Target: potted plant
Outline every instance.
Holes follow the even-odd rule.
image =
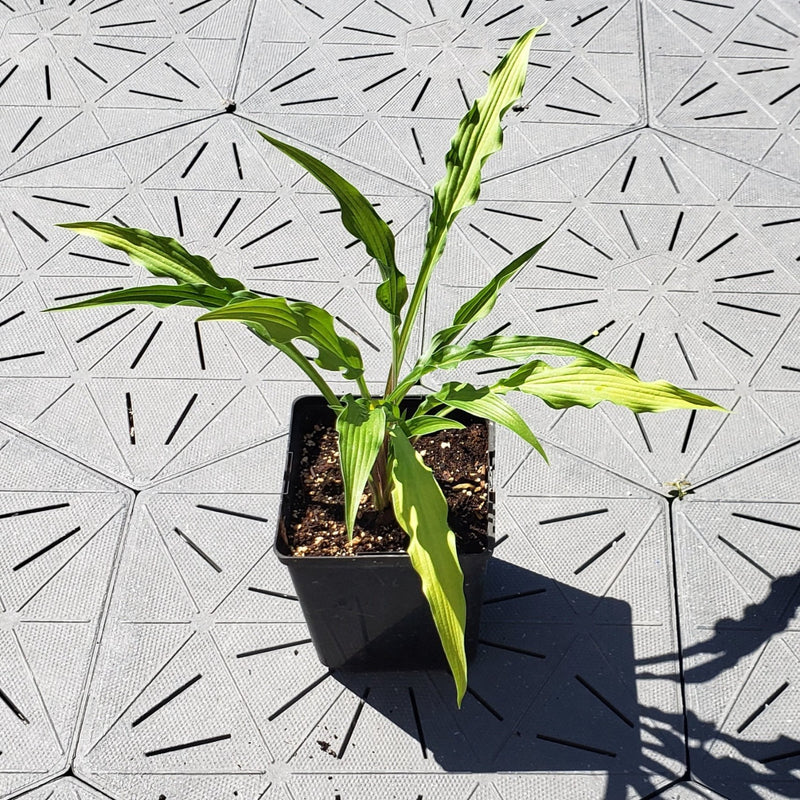
[[[261,133],[268,142],[302,166],[331,192],[339,203],[343,226],[363,243],[381,272],[375,300],[388,316],[393,348],[384,390],[380,395],[369,390],[358,345],[337,333],[332,315],[311,303],[260,297],[235,279],[220,277],[205,257],[189,254],[176,240],[104,222],[75,222],[62,226],[124,252],[156,276],[173,279],[177,285],[143,286],[109,293],[60,308],[76,308],[125,303],[196,306],[206,310],[199,320],[238,320],[293,361],[317,387],[321,398],[296,405],[290,443],[292,479],[301,478],[303,438],[312,448],[327,436],[341,487],[340,527],[344,552],[354,553],[354,533],[361,524],[396,526],[407,538],[406,553],[327,557],[295,549],[291,495],[285,498],[276,544],[280,559],[298,566],[292,574],[319,651],[331,648],[348,662],[363,644],[347,643],[348,632],[367,630],[379,613],[387,617],[369,633],[373,653],[384,641],[389,663],[400,667],[402,654],[415,655],[424,666],[443,654],[453,676],[459,705],[467,687],[467,608],[464,592],[464,570],[472,605],[480,605],[480,584],[491,539],[489,514],[479,556],[472,565],[467,554],[459,556],[444,494],[421,452],[420,437],[462,432],[468,424],[487,420],[513,430],[547,459],[538,438],[503,396],[514,390],[538,396],[553,408],[592,407],[604,399],[640,412],[682,408],[723,409],[714,402],[663,381],[642,382],[633,371],[573,342],[540,336],[497,334],[463,342],[469,326],[489,315],[503,286],[542,248],[544,241],[525,250],[457,310],[451,325],[435,334],[407,374],[400,373],[424,296],[457,214],[478,199],[483,162],[502,147],[502,116],[521,97],[534,28],[519,38],[490,75],[487,94],[475,102],[461,121],[446,158],[446,175],[434,188],[431,217],[420,269],[410,297],[404,275],[396,264],[394,234],[360,192],[328,166],[300,149]],[[475,359],[503,359],[516,365],[507,375],[485,386],[451,381],[426,394],[415,388],[423,377],[437,370],[448,370]],[[442,644],[411,646],[392,632],[403,619],[412,633],[427,628]],[[353,393],[337,397],[321,371],[339,372],[354,383]],[[344,621],[344,632],[326,633],[328,622],[315,619],[326,608]],[[312,363],[296,346],[297,339],[310,343],[318,351]],[[572,358],[568,364],[554,367],[538,358],[544,355]],[[388,562],[399,563],[402,577],[387,577]],[[338,531],[315,533],[314,540],[334,539]],[[309,598],[306,583],[321,595],[322,603]],[[481,491],[489,492],[490,469],[487,465]],[[477,608],[469,615],[472,635],[477,623]],[[325,411],[336,434],[326,431]],[[424,608],[424,620],[413,608]],[[436,452],[427,459],[436,466]]]

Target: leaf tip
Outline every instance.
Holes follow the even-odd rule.
[[[533,38],[547,25],[548,21],[546,18],[541,24],[534,26],[527,31],[523,36],[525,38]]]
[[[263,131],[258,131],[259,135],[267,141],[272,145],[277,148],[281,148],[284,144],[283,142],[266,133]]]
[[[551,466],[551,462],[550,462],[549,458],[543,448],[542,447],[539,451],[543,459],[547,466]]]
[[[529,46],[534,37],[544,28],[547,23],[546,18],[540,25],[534,26],[529,29],[519,37],[516,44],[519,46]]]

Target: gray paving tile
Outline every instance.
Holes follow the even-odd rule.
[[[246,27],[250,4],[244,0],[171,3],[155,0],[136,3],[87,1],[70,3],[59,0],[15,0],[0,6],[0,96],[7,143],[0,156],[0,175],[55,162],[146,133],[222,111],[232,94],[241,41]]]
[[[725,800],[724,796],[716,793],[704,786],[691,782],[684,782],[671,787],[657,796],[666,800]]]
[[[109,796],[99,793],[84,783],[73,778],[62,778],[49,783],[38,789],[20,796],[28,800],[100,800]]]
[[[71,758],[104,605],[121,533],[132,498],[123,488],[0,426],[0,473],[3,477],[0,493],[0,570],[4,573],[0,593],[0,673],[0,740],[3,746],[0,767],[0,794],[4,796],[64,771]]]
[[[278,14],[267,3],[256,9],[239,85],[242,112],[269,127],[323,148],[414,186],[429,187],[440,177],[440,163],[457,123],[473,99],[484,93],[483,71],[490,70],[520,32],[548,20],[547,30],[535,40],[526,94],[507,122],[510,146],[486,168],[491,174],[515,169],[545,156],[574,148],[642,125],[644,115],[637,4],[616,0],[592,9],[580,2],[539,3],[487,0],[459,3],[429,3],[425,0],[405,0],[391,3],[278,4]]]
[[[795,358],[800,290],[795,267],[798,246],[792,230],[800,202],[800,185],[660,134],[640,131],[486,183],[476,212],[462,222],[454,251],[442,268],[442,284],[433,290],[426,322],[426,336],[449,324],[458,306],[525,247],[556,231],[540,255],[513,280],[490,318],[479,323],[470,335],[483,336],[510,322],[507,333],[529,332],[574,339],[635,368],[644,379],[663,378],[713,397],[734,411],[730,416],[685,412],[636,416],[612,406],[556,412],[531,399],[520,403],[545,436],[655,489],[681,475],[700,481],[800,436]],[[453,380],[455,375],[487,381],[476,372],[494,364],[432,376],[438,380]]]
[[[681,504],[676,515],[679,591],[682,624],[690,741],[697,743],[692,752],[692,770],[702,782],[734,797],[792,797],[797,795],[799,730],[796,712],[800,643],[797,609],[800,586],[796,540],[799,524],[796,478],[799,449],[795,446],[703,487]]]
[[[800,154],[797,4],[785,0],[614,0],[610,3],[407,0],[400,2],[297,0],[116,3],[0,0],[0,419],[49,447],[0,427],[0,502],[13,512],[54,504],[59,508],[0,519],[15,536],[1,538],[0,635],[7,637],[0,709],[0,794],[38,798],[275,798],[465,797],[474,800],[545,798],[784,798],[797,796],[797,518],[798,405]],[[347,174],[391,220],[403,253],[422,249],[428,194],[458,119],[511,39],[547,16],[550,24],[535,43],[525,97],[507,117],[505,150],[490,162],[480,203],[460,220],[440,269],[444,284],[427,305],[426,333],[448,321],[457,304],[525,245],[557,231],[540,258],[509,287],[485,333],[503,324],[583,341],[619,361],[706,393],[735,409],[733,415],[631,415],[615,408],[557,413],[524,398],[518,403],[547,446],[554,466],[546,469],[520,442],[500,433],[498,523],[507,534],[492,561],[481,646],[463,712],[455,713],[444,675],[326,676],[313,655],[287,577],[269,551],[290,402],[308,385],[236,325],[205,325],[198,339],[190,313],[110,309],[55,316],[38,313],[48,304],[149,279],[107,250],[53,226],[66,219],[99,218],[161,230],[264,293],[316,300],[353,327],[371,367],[382,362],[388,335],[373,306],[376,271],[339,225],[326,193],[258,139],[258,127],[299,140]],[[143,492],[113,571],[130,493],[58,454],[62,452]],[[683,476],[699,487],[668,514],[664,483]],[[86,691],[108,587],[115,588],[88,697]],[[77,748],[76,769],[98,792],[64,774]],[[675,587],[685,660],[679,671]],[[688,704],[688,764],[680,678]],[[678,575],[672,575],[671,527],[674,523]],[[697,783],[679,782],[689,766]]]
[[[220,273],[242,279],[255,291],[317,302],[338,317],[360,344],[376,384],[383,380],[383,356],[390,348],[385,319],[376,317],[373,300],[378,274],[361,247],[340,226],[335,203],[291,162],[260,140],[251,124],[229,115],[149,138],[146,156],[139,142],[75,160],[66,175],[62,164],[1,182],[0,195],[12,256],[4,263],[1,301],[4,341],[0,365],[10,389],[0,401],[0,416],[129,484],[140,486],[266,438],[287,424],[290,401],[312,388],[301,372],[257,340],[239,325],[211,323],[195,328],[196,311],[156,310],[149,307],[101,308],[56,315],[41,315],[41,309],[104,290],[140,284],[150,278],[120,254],[54,226],[56,222],[91,216],[178,236],[189,250],[211,256]],[[350,178],[360,184],[404,236],[418,238],[424,199],[404,188],[351,167]],[[80,174],[90,175],[95,187],[82,186]]]
[[[404,788],[435,797],[446,790],[470,796],[477,781],[441,773],[487,771],[492,785],[494,772],[523,772],[537,792],[581,785],[599,799],[608,785],[638,797],[677,778],[684,770],[679,685],[672,679],[676,662],[639,682],[636,661],[676,649],[665,502],[567,455],[549,472],[530,469],[526,496],[504,495],[497,525],[504,534],[491,565],[480,654],[472,668],[470,691],[461,712],[454,710],[450,680],[440,673],[330,674],[316,660],[287,574],[270,550],[281,482],[285,436],[274,440],[165,483],[140,495],[125,548],[77,757],[77,772],[122,797],[136,797],[139,786],[185,781],[194,797],[214,796],[200,779],[225,776],[246,797],[254,797],[260,781],[284,785],[292,798],[376,793]]]
[[[796,97],[800,75],[795,58],[800,19],[796,5],[785,0],[738,3],[673,3],[666,0],[646,0],[643,4],[646,36],[653,46],[647,48],[647,68],[652,122],[680,136],[743,160],[795,178],[800,177],[798,166],[798,121]]]

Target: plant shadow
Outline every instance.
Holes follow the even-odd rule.
[[[655,796],[668,785],[687,776],[688,763],[706,784],[742,800],[761,798],[765,787],[778,788],[786,780],[797,784],[791,773],[800,752],[800,742],[786,735],[759,741],[718,730],[714,723],[684,709],[682,696],[688,682],[700,686],[748,655],[787,626],[797,608],[800,591],[786,604],[787,587],[800,587],[798,575],[777,579],[766,601],[746,610],[742,620],[723,620],[708,640],[694,645],[686,653],[706,659],[704,668],[687,668],[684,683],[668,620],[634,621],[631,605],[622,600],[594,595],[494,557],[489,563],[477,656],[470,665],[469,688],[461,709],[455,707],[452,681],[446,672],[357,673],[337,669],[333,676],[361,700],[347,735],[337,743],[339,759],[352,744],[356,723],[370,728],[369,718],[381,717],[416,743],[405,767],[430,771],[442,770],[453,773],[518,773],[520,781],[536,781],[536,774],[547,773],[556,796],[618,799]],[[778,599],[783,597],[780,610],[756,633],[752,622]],[[378,736],[387,736],[384,724]]]
[[[687,696],[685,723],[688,757],[693,777],[726,796],[740,800],[761,800],[764,796],[794,798],[800,797],[800,743],[796,695],[790,690],[799,672],[796,655],[792,656],[780,638],[784,632],[797,629],[797,618],[800,607],[800,571],[771,579],[762,599],[745,607],[739,617],[718,618],[706,637],[682,648],[683,670],[668,673],[669,679],[683,686]],[[665,730],[675,729],[683,720],[675,719],[656,708],[642,709],[656,726],[650,732],[652,743],[650,749],[657,748]],[[670,661],[670,653],[637,660],[638,678],[643,682],[664,676],[663,669]],[[695,709],[712,705],[705,697],[724,696],[728,707],[719,724],[700,715]],[[778,731],[785,726],[790,728],[794,736]]]
[[[468,690],[461,709],[456,709],[452,681],[446,672],[360,673],[337,670],[333,675],[380,715],[392,721],[419,742],[419,755],[449,772],[630,772],[638,765],[641,745],[636,699],[635,665],[631,606],[622,600],[595,596],[495,557],[490,560],[485,587],[478,652],[470,666]],[[683,751],[681,743],[666,761],[680,760]],[[406,690],[387,690],[403,684]]]

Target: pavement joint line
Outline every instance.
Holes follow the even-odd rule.
[[[18,172],[8,173],[9,168],[0,173],[0,186],[6,181],[22,178],[27,176],[87,157],[119,148],[143,140],[164,135],[176,130],[214,120],[222,116],[226,116],[224,110],[207,112],[204,116],[170,125],[160,130],[145,133],[129,138],[98,147],[94,149],[71,155],[63,159]]]
[[[728,469],[692,485],[692,489],[699,489],[713,484],[734,474],[761,462],[767,461],[779,454],[790,450],[800,445],[800,438],[796,438],[786,443],[780,445],[766,452],[757,455],[747,460],[738,463]]]

